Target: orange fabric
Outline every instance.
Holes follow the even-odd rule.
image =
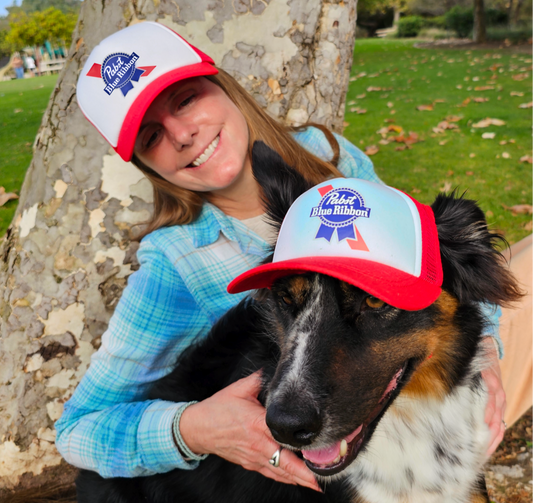
[[[526,238],[512,246],[507,252],[507,259],[510,253],[510,268],[519,282],[521,287],[527,294],[513,309],[503,308],[500,320],[500,334],[504,347],[505,354],[501,363],[503,386],[507,396],[507,406],[505,414],[505,420],[510,427],[518,418],[532,406],[532,375],[533,371],[532,358],[532,258],[532,251],[533,235]]]

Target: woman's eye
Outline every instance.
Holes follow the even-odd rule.
[[[152,132],[147,135],[147,139],[145,142],[144,147],[145,149],[149,149],[153,147],[157,142],[159,138],[160,134],[160,130],[157,130]]]
[[[372,309],[378,309],[384,306],[385,302],[375,297],[371,296],[366,296],[365,301],[366,306]]]
[[[183,99],[179,98],[178,98],[176,103],[175,106],[176,107],[175,111],[178,111],[192,103],[193,99],[194,101],[195,94],[192,94]]]

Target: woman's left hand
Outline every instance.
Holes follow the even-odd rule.
[[[487,452],[487,459],[493,454],[502,440],[505,432],[506,426],[504,422],[504,415],[506,407],[506,396],[503,387],[497,352],[491,337],[485,337],[483,342],[485,346],[486,354],[490,361],[490,366],[481,372],[482,377],[488,389],[488,400],[485,412],[485,421],[490,430],[490,437],[489,446]]]

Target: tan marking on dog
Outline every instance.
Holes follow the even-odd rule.
[[[430,396],[441,399],[449,392],[448,370],[451,358],[459,346],[458,341],[459,333],[454,324],[453,319],[458,306],[458,301],[448,293],[443,291],[436,302],[442,316],[437,322],[434,328],[428,331],[422,331],[412,334],[412,338],[418,339],[421,347],[426,347],[426,354],[431,357],[424,360],[415,371],[410,381],[401,392],[413,396]]]
[[[490,503],[490,500],[483,494],[480,493],[472,495],[471,499],[471,503]]]
[[[289,292],[297,304],[302,305],[310,289],[310,280],[304,276],[299,275],[292,277],[289,286]]]

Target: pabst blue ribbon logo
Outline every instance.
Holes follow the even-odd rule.
[[[310,217],[318,217],[321,223],[315,239],[324,238],[329,242],[336,230],[339,242],[345,239],[352,249],[356,249],[369,251],[354,223],[357,218],[370,218],[371,209],[365,206],[363,197],[356,191],[350,188],[339,188],[335,189],[331,185],[318,189],[322,198],[318,205],[312,208]]]
[[[125,53],[114,53],[106,57],[101,65],[96,63],[92,67],[86,75],[92,77],[98,77],[103,79],[106,85],[104,91],[110,96],[115,89],[120,89],[124,97],[134,87],[131,81],[138,82],[140,77],[144,77],[149,75],[156,66],[136,68],[135,63],[139,60],[139,56],[133,51],[129,56]]]

